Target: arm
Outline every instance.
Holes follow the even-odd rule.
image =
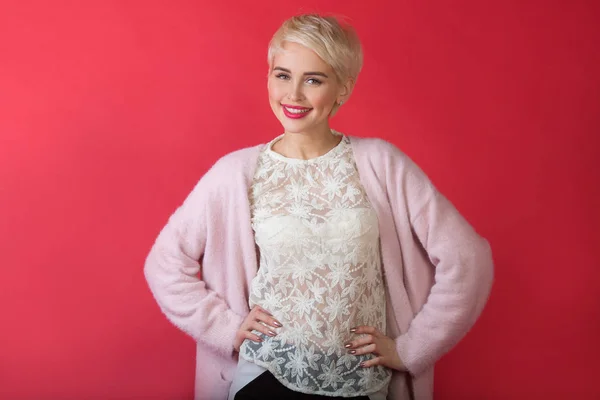
[[[423,172],[407,156],[399,155],[402,159],[400,183],[395,185],[393,196],[404,196],[413,232],[435,268],[435,282],[425,303],[421,309],[415,316],[407,332],[396,338],[396,349],[403,363],[412,374],[416,375],[430,367],[444,354],[459,342],[473,325],[483,309],[491,289],[493,278],[493,263],[488,242],[477,234],[471,226],[445,197],[435,189]]]
[[[196,341],[204,343],[223,356],[231,356],[234,350],[233,345],[237,330],[244,319],[232,311],[222,297],[208,287],[205,282],[198,277],[201,267],[200,260],[204,252],[208,233],[206,221],[211,215],[209,210],[213,207],[218,207],[219,203],[211,202],[208,194],[211,190],[211,170],[200,181],[183,203],[170,218],[167,224],[160,233],[146,259],[144,273],[151,291],[162,311],[172,323],[193,337]]]

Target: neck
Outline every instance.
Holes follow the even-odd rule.
[[[292,133],[286,132],[282,138],[274,144],[272,150],[288,158],[301,159],[306,160],[318,157],[325,154],[335,147],[340,142],[340,137],[332,134],[328,125],[323,129],[308,133]]]

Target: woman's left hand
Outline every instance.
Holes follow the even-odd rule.
[[[371,326],[359,326],[350,330],[357,335],[364,335],[346,343],[345,346],[351,354],[360,355],[372,353],[375,357],[360,364],[363,367],[370,367],[380,365],[393,369],[401,371],[405,371],[406,369],[399,356],[396,349],[394,340],[385,335],[375,328]]]

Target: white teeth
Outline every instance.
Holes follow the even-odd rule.
[[[284,107],[286,111],[287,111],[294,114],[298,114],[305,113],[311,110],[309,109],[291,109],[287,107]]]

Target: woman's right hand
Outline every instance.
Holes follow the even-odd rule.
[[[269,336],[276,336],[276,332],[272,329],[279,328],[283,325],[278,321],[267,311],[261,307],[254,306],[243,322],[237,332],[234,342],[234,348],[238,353],[244,340],[248,339],[256,342],[260,342],[263,340],[258,336],[250,331],[254,330]]]

